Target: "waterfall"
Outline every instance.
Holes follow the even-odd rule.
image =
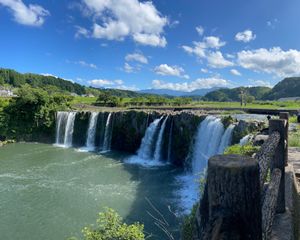
[[[241,138],[239,144],[242,146],[247,145],[245,144],[249,144],[248,143],[253,137],[253,136],[249,134],[249,135],[244,136],[242,139]]]
[[[178,181],[182,183],[182,188],[177,191],[180,200],[179,203],[184,212],[189,213],[195,203],[199,200],[199,174],[203,176],[209,158],[217,154],[222,153],[227,146],[230,145],[234,125],[230,125],[224,132],[224,127],[220,119],[213,116],[207,116],[204,121],[201,122],[198,128],[195,138],[195,142],[193,148],[192,159],[192,172],[188,173],[185,175],[178,177]]]
[[[67,147],[71,147],[72,145],[73,132],[74,128],[74,124],[75,120],[76,112],[69,112],[67,117],[67,121],[65,129],[64,140],[64,146]]]
[[[152,158],[152,148],[155,134],[160,122],[161,121],[163,117],[160,118],[155,120],[151,123],[147,129],[144,137],[143,137],[141,145],[138,151],[138,157],[142,159],[149,160]]]
[[[157,162],[161,160],[162,145],[163,137],[165,129],[166,123],[168,119],[168,115],[164,120],[161,126],[158,137],[156,144],[155,150],[154,153],[154,161],[158,161]]]
[[[105,127],[104,140],[102,150],[102,152],[105,152],[110,151],[111,144],[112,132],[112,120],[111,122],[112,117],[112,113],[109,113],[108,117],[107,118]]]
[[[56,129],[56,140],[55,144],[58,145],[62,143],[61,138],[62,133],[64,129],[66,120],[68,116],[68,112],[57,112]]]
[[[220,119],[216,118],[212,116],[208,116],[205,120],[201,122],[200,126],[198,128],[195,141],[193,152],[192,161],[192,170],[194,174],[198,174],[198,173],[203,171],[207,164],[208,159],[212,156],[218,153],[219,146],[224,132],[224,127]]]
[[[222,137],[220,146],[219,147],[218,153],[220,154],[224,153],[225,149],[231,144],[232,136],[233,131],[235,127],[236,126],[232,124],[228,126],[225,132]]]
[[[88,150],[94,150],[95,146],[95,142],[96,132],[97,122],[99,113],[95,112],[92,112],[90,116],[89,123],[88,131],[87,136],[86,146]]]
[[[172,142],[172,138],[173,128],[174,120],[172,117],[171,124],[169,132],[168,147],[168,152],[167,159],[169,163],[171,162],[171,158]]]

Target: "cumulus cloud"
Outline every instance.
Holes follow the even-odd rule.
[[[263,80],[252,80],[254,86],[259,86],[268,87],[272,88],[273,87],[271,83],[269,81]]]
[[[127,54],[125,58],[125,60],[129,62],[130,61],[134,61],[139,62],[144,64],[148,64],[148,61],[147,56],[146,58],[143,54],[139,53],[133,53],[131,54]]]
[[[92,63],[88,63],[82,60],[76,62],[75,63],[80,65],[84,67],[87,67],[95,69],[99,68],[94,64]]]
[[[215,68],[222,68],[229,67],[234,65],[235,64],[230,61],[225,59],[220,51],[215,51],[217,52],[209,52],[206,57],[207,61],[209,66]]]
[[[75,36],[76,38],[85,37],[89,37],[90,33],[87,29],[79,26],[75,26],[76,30]]]
[[[43,25],[44,22],[46,17],[50,15],[50,12],[42,7],[42,6],[35,4],[29,4],[28,6],[24,4],[22,0],[0,0],[0,5],[2,5],[10,9],[10,10],[13,15],[15,21],[22,25],[35,26],[37,27]]]
[[[184,51],[192,55],[194,55],[201,59],[206,59],[209,66],[215,68],[222,68],[231,66],[235,65],[232,62],[224,58],[223,54],[218,50],[222,47],[226,45],[226,42],[220,40],[220,38],[213,36],[203,37],[203,41],[199,42],[193,42],[193,46],[189,46],[183,45],[182,47]]]
[[[285,51],[278,47],[273,48],[269,49],[262,48],[254,50],[244,50],[237,53],[237,60],[238,64],[244,68],[252,70],[258,72],[266,73],[275,75],[279,77],[295,76],[300,74],[300,51],[292,49]]]
[[[128,73],[132,73],[135,72],[135,67],[134,67],[129,64],[125,62],[123,69],[124,71]]]
[[[237,76],[241,76],[242,75],[239,71],[235,69],[231,69],[230,72],[231,74]]]
[[[124,81],[119,79],[115,80],[99,79],[89,80],[88,82],[91,86],[103,88],[112,88],[116,89],[129,90],[134,91],[139,90],[135,85],[131,86],[128,86],[124,85]]]
[[[160,75],[167,76],[175,76],[187,79],[189,79],[189,76],[185,74],[185,73],[184,69],[178,66],[170,66],[166,64],[162,64],[160,65],[155,67],[155,70],[154,68],[155,73]]]
[[[251,41],[254,40],[255,40],[256,36],[251,30],[248,29],[242,32],[238,32],[235,37],[236,42],[237,41],[241,41],[246,43]]]
[[[205,89],[215,87],[226,87],[230,86],[230,84],[227,80],[219,78],[199,78],[194,81],[190,82],[176,83],[166,82],[159,80],[153,80],[152,83],[152,87],[156,89],[163,89],[178,90],[183,91],[190,92],[197,89]]]
[[[202,36],[204,32],[204,28],[201,26],[197,26],[196,29],[197,33],[201,36]]]
[[[115,40],[122,40],[127,37],[132,37],[134,41],[140,44],[158,47],[166,47],[167,42],[164,36],[163,37],[164,28],[168,23],[167,17],[162,16],[151,1],[141,2],[137,0],[103,0],[99,1],[93,0],[83,0],[85,8],[81,8],[85,15],[86,15],[87,10],[92,17],[93,23],[91,37],[102,39]]]

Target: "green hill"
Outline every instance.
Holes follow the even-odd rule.
[[[278,100],[279,98],[294,97],[300,97],[300,77],[293,77],[289,78],[286,78],[275,85],[271,91],[265,95],[263,99],[268,100]]]
[[[237,87],[239,88],[227,89],[220,89],[209,93],[204,96],[203,100],[210,101],[230,101],[228,102],[240,101],[240,95],[241,91],[245,92],[249,98],[250,97],[251,97],[256,100],[262,100],[266,94],[268,94],[271,90],[271,88],[265,87]]]

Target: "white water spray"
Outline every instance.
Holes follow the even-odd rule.
[[[155,150],[154,153],[154,158],[153,160],[158,162],[159,161],[161,160],[162,145],[163,137],[166,125],[167,119],[168,121],[168,115],[164,120],[161,126],[158,137],[156,144]]]
[[[105,127],[104,140],[102,150],[102,152],[105,152],[110,151],[111,144],[112,132],[112,113],[109,113],[108,117],[107,118]]]
[[[95,148],[95,140],[97,124],[98,117],[99,113],[95,112],[92,112],[90,116],[89,123],[88,131],[87,136],[86,146],[88,150],[94,150]]]

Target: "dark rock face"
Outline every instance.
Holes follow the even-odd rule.
[[[240,120],[233,132],[232,140],[232,144],[236,144],[239,143],[240,139],[250,133],[261,131],[265,126],[265,124],[264,122],[254,121],[250,121]]]
[[[76,115],[74,124],[73,139],[73,146],[77,147],[84,146],[86,141],[87,135],[88,126],[89,124],[90,112],[78,112]]]

